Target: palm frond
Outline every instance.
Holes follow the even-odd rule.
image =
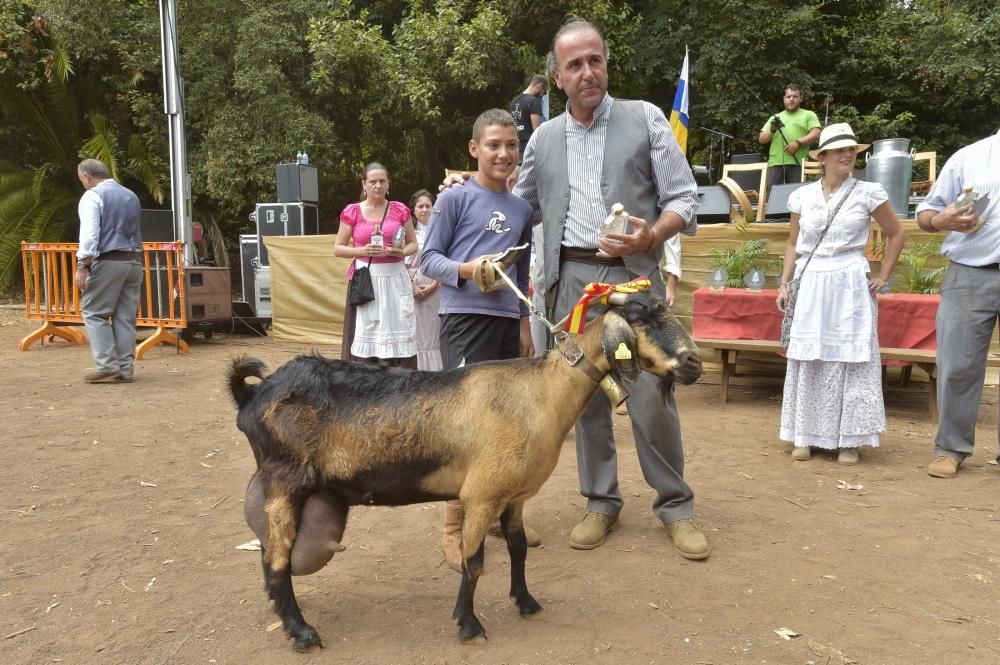
[[[127,172],[137,180],[142,183],[158,204],[162,204],[165,199],[162,183],[163,179],[156,166],[155,158],[145,140],[140,135],[133,135],[129,141],[127,152]]]
[[[67,82],[69,78],[74,72],[71,60],[61,43],[56,42],[53,47],[52,70],[55,79],[63,83]]]
[[[110,121],[100,113],[90,113],[87,118],[93,133],[91,137],[83,142],[80,149],[81,154],[87,157],[100,160],[107,166],[113,179],[119,180],[118,159],[117,155],[119,151],[118,141],[114,134]]]

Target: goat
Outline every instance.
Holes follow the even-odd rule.
[[[483,542],[489,527],[499,515],[511,562],[511,595],[523,618],[534,618],[543,608],[528,591],[525,578],[526,543],[522,523],[522,503],[536,494],[554,470],[564,438],[586,408],[601,379],[611,373],[634,381],[641,369],[660,377],[662,390],[670,390],[674,379],[690,385],[701,375],[701,358],[689,335],[662,301],[644,293],[611,295],[609,310],[590,323],[577,340],[584,359],[573,367],[558,350],[539,358],[486,362],[443,372],[424,372],[350,364],[313,355],[294,358],[265,379],[262,361],[236,357],[229,371],[229,387],[238,409],[237,423],[248,439],[259,467],[248,492],[247,517],[261,538],[264,587],[297,651],[323,645],[317,631],[304,620],[293,591],[291,574],[319,569],[337,551],[350,505],[399,505],[460,498],[465,505],[462,532],[463,572],[454,613],[462,643],[483,643],[487,633],[474,613],[474,593],[484,564]],[[307,523],[315,518],[330,523],[326,526]],[[249,377],[263,379],[258,384],[247,383]]]

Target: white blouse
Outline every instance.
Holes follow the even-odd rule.
[[[870,230],[869,222],[874,210],[887,201],[888,197],[882,185],[873,182],[859,181],[850,176],[831,196],[828,203],[824,198],[821,181],[810,183],[793,191],[789,197],[788,204],[789,210],[800,215],[798,236],[796,246],[797,253],[801,256],[811,254],[828,221],[827,217],[837,206],[852,182],[856,182],[814,254],[818,257],[828,257],[854,251],[864,252],[869,240]]]

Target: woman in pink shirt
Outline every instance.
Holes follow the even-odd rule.
[[[403,258],[417,252],[417,243],[409,209],[405,204],[387,199],[389,181],[386,168],[377,162],[365,167],[362,183],[363,193],[361,202],[348,205],[340,215],[341,222],[334,248],[335,256],[355,259],[348,273],[349,283],[356,268],[363,265],[370,270],[375,296],[374,301],[355,307],[347,303],[342,340],[342,360],[382,364],[416,369],[416,332],[412,286]],[[402,242],[394,246],[392,242],[401,228],[403,232]]]

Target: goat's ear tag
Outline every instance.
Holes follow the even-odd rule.
[[[629,360],[633,359],[632,353],[625,343],[626,342],[621,342],[616,349],[614,353],[615,359],[620,361]]]

